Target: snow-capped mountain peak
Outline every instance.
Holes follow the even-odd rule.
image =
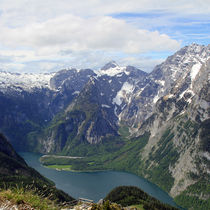
[[[55,73],[46,74],[22,73],[13,73],[2,71],[0,73],[0,88],[3,93],[9,89],[14,89],[18,91],[27,90],[25,91],[30,91],[35,88],[50,88],[50,80],[54,75]]]
[[[115,61],[111,61],[109,62],[102,67],[101,70],[106,70],[112,68],[118,67],[119,66]]]
[[[95,73],[99,76],[104,75],[113,76],[117,76],[115,75],[121,76],[121,72],[122,74],[123,72],[128,75],[131,73],[127,71],[126,72],[126,67],[122,67],[116,66],[117,67],[107,69],[105,70],[96,71]]]
[[[210,57],[210,45],[206,46],[193,43],[191,45],[184,47],[177,52],[173,55],[168,57],[166,61],[160,65],[156,66],[152,73],[150,74],[150,78],[157,83],[161,85],[160,89],[159,89],[157,98],[161,98],[159,97],[169,94],[168,92],[174,84],[175,82],[176,84],[174,91],[175,89],[176,91],[177,87],[183,85],[184,89],[183,91],[187,90],[192,88],[192,83],[196,77],[201,67]]]
[[[106,75],[111,77],[114,76],[118,76],[118,77],[122,76],[122,73],[126,73],[124,74],[128,75],[130,74],[130,70],[129,72],[126,67],[122,67],[118,65],[115,61],[112,61],[110,62],[106,64],[104,64],[106,65],[99,70],[94,72],[99,76]]]

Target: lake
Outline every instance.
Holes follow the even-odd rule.
[[[40,164],[39,159],[42,155],[31,153],[25,152],[19,154],[24,158],[28,165],[34,168],[47,178],[51,179],[55,183],[57,188],[62,190],[70,195],[75,198],[79,198],[80,197],[90,199],[96,202],[100,199],[105,197],[112,189],[118,186],[126,185],[131,186],[136,186],[140,188],[152,196],[163,202],[177,207],[177,206],[171,197],[157,186],[153,184],[145,179],[130,173],[114,171],[92,172],[79,172],[61,171],[57,171],[53,169],[49,169],[44,167]]]

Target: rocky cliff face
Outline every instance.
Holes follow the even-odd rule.
[[[167,58],[167,60],[161,64],[155,67],[153,71],[148,76],[145,83],[140,83],[139,87],[135,89],[135,90],[130,97],[130,102],[122,111],[120,115],[122,119],[126,121],[133,127],[140,127],[143,121],[148,118],[151,114],[154,106],[158,100],[160,98],[167,95],[172,96],[175,92],[181,97],[188,92],[189,94],[195,79],[202,65],[206,63],[209,57],[210,44],[207,47],[194,44],[183,48],[173,55]]]
[[[62,115],[58,116],[42,134],[39,138],[40,145],[44,145],[41,152],[63,152],[67,155],[77,145],[82,143],[96,144],[100,143],[108,137],[113,136],[118,136],[118,114],[123,106],[126,106],[128,98],[138,80],[143,80],[147,74],[131,66],[125,67],[120,67],[115,63],[110,63],[105,66],[111,66],[111,68],[107,68],[103,67],[97,74],[90,77],[88,82],[84,86],[84,87],[67,107]]]
[[[151,133],[149,140],[142,153],[142,161],[144,164],[144,175],[164,187],[174,198],[181,194],[185,196],[198,198],[205,200],[209,200],[209,194],[206,190],[204,193],[205,186],[208,182],[210,175],[210,169],[209,165],[210,161],[209,129],[210,109],[210,103],[209,99],[210,93],[209,85],[210,75],[210,64],[209,55],[204,58],[201,55],[207,55],[203,48],[196,45],[183,49],[175,55],[185,52],[196,52],[187,61],[188,63],[187,68],[181,68],[182,73],[178,74],[176,69],[177,80],[173,78],[172,83],[167,84],[167,90],[163,88],[158,92],[162,94],[154,106],[152,114],[139,128],[137,136],[147,131]],[[172,56],[167,62],[174,59]],[[196,192],[191,191],[195,188]],[[207,48],[209,53],[209,46]]]

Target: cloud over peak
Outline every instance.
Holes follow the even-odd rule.
[[[12,66],[18,65],[18,70],[31,67],[32,62],[40,62],[41,67],[60,66],[63,62],[66,66],[68,62],[77,66],[85,66],[88,61],[81,56],[89,57],[92,62],[101,64],[112,56],[114,60],[122,61],[139,59],[139,55],[151,52],[174,52],[181,46],[181,40],[173,37],[168,32],[167,27],[171,24],[170,20],[164,21],[161,15],[165,12],[173,14],[177,13],[181,16],[196,14],[208,15],[209,7],[208,0],[196,0],[192,2],[184,0],[171,1],[161,0],[157,3],[157,0],[143,1],[135,0],[80,0],[76,1],[70,0],[47,0],[43,1],[39,0],[34,1],[24,0],[19,0],[15,1],[9,0],[1,0],[0,5],[0,55],[2,59],[5,56],[9,56],[9,60],[15,61]],[[161,24],[159,22],[155,28],[155,18],[150,19],[150,14],[155,11],[162,13],[157,19]],[[147,14],[147,20],[143,19],[137,19],[131,14]],[[2,62],[0,68],[7,68],[12,65],[7,65]],[[120,14],[127,14],[129,20],[120,16]],[[176,30],[173,34],[180,34]],[[94,56],[97,60],[93,60]],[[83,59],[83,64],[80,63]]]
[[[7,46],[16,48],[17,47],[31,47],[39,51],[39,49],[51,48],[56,51],[66,50],[79,51],[91,49],[92,50],[103,50],[122,51],[126,53],[139,53],[146,52],[150,50],[156,51],[167,50],[173,50],[179,48],[179,43],[168,36],[164,34],[160,34],[157,30],[152,32],[147,30],[135,28],[134,26],[130,25],[123,20],[118,19],[108,16],[84,18],[68,14],[51,19],[44,22],[28,24],[23,27],[10,28],[3,26],[0,35],[0,41]]]

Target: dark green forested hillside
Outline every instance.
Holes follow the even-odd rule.
[[[170,206],[162,203],[156,199],[150,196],[149,195],[138,188],[133,186],[119,186],[121,187],[117,187],[114,189],[106,196],[105,200],[109,200],[109,201],[117,203],[122,205],[123,206],[142,205],[142,208],[145,210],[157,210],[155,209],[164,210],[175,210],[178,208],[172,207]]]

